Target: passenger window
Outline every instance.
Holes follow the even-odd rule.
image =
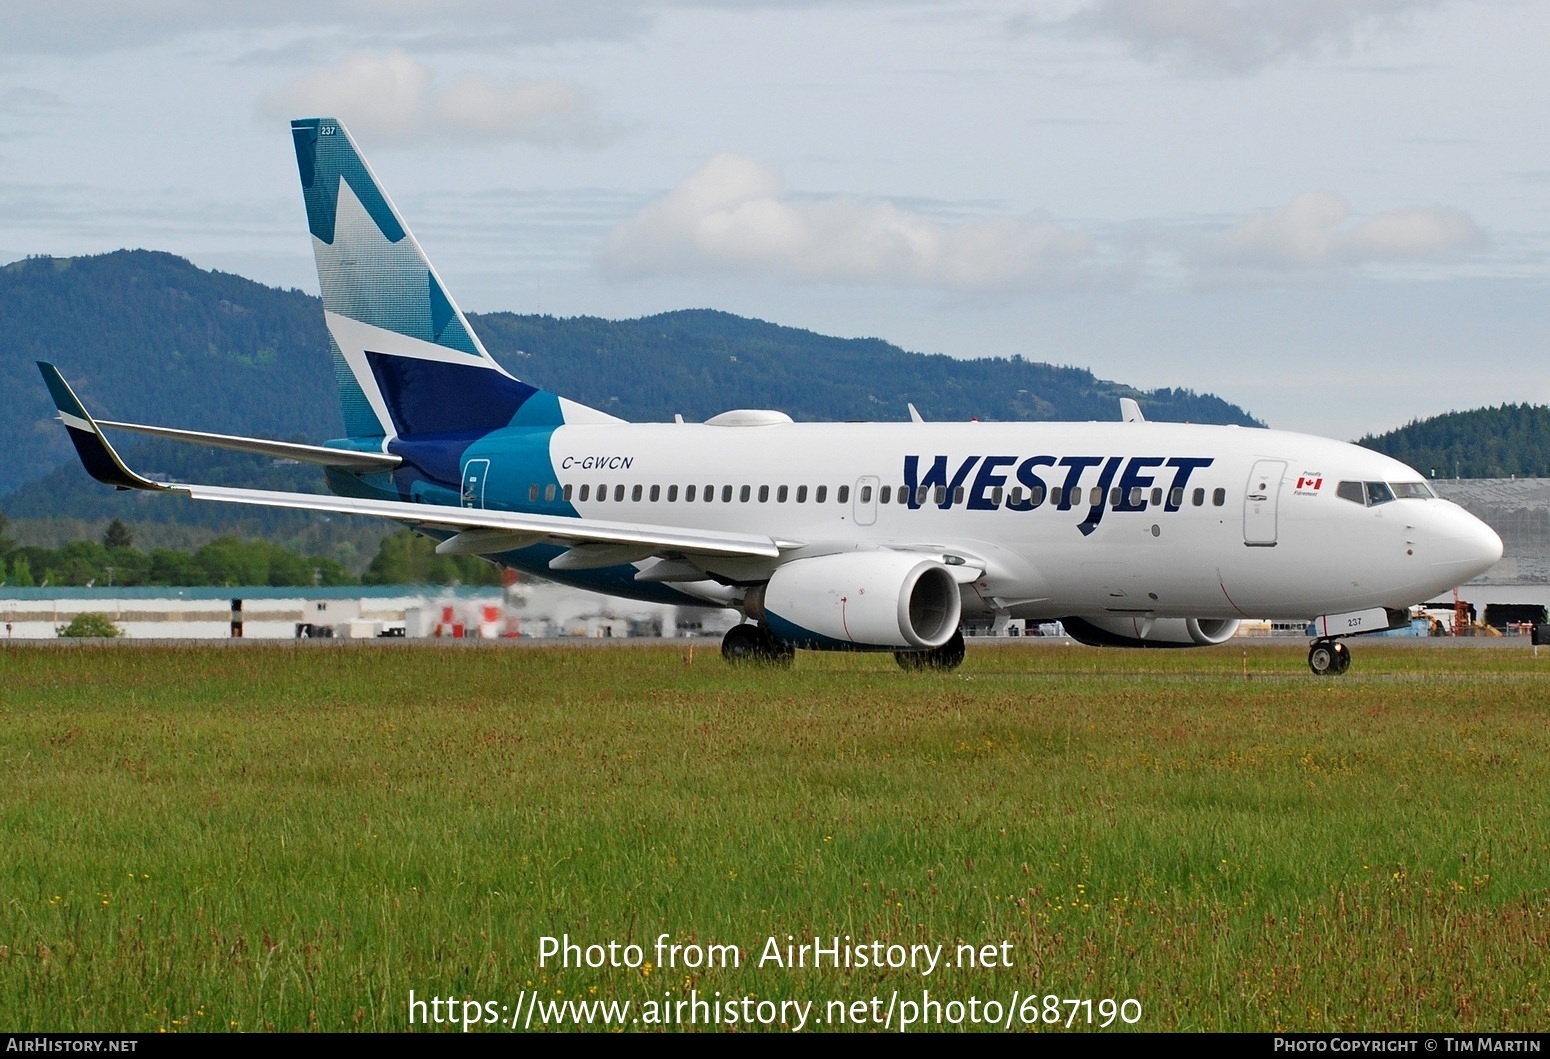
[[[1103,491],[1099,488],[1095,486],[1090,489],[1089,496],[1089,504],[1094,507],[1103,503]]]
[[[796,495],[796,503],[805,503],[807,499],[808,489],[807,485],[801,485],[797,488]]]
[[[709,503],[714,501],[715,497],[715,487],[712,485],[708,485],[704,487],[703,497],[705,502]]]
[[[654,503],[659,501],[661,494],[661,486],[653,484],[650,488],[649,500]]]
[[[770,490],[768,485],[761,485],[759,488],[758,499],[760,503],[768,503]]]
[[[1182,487],[1174,487],[1169,494],[1169,506],[1175,508],[1179,508],[1183,506],[1184,496],[1184,491]]]
[[[1212,505],[1219,507],[1224,505],[1226,494],[1224,488],[1218,488],[1213,491],[1212,498]]]
[[[589,499],[590,489],[590,484],[583,484],[580,489],[579,495],[579,499],[581,502],[585,502]]]
[[[600,502],[606,502],[608,499],[608,486],[605,484],[600,484],[597,488],[596,499]]]
[[[538,501],[539,487],[536,483],[530,484],[528,498],[529,502],[534,502]]]
[[[642,485],[636,483],[631,491],[631,500],[634,502],[638,502],[642,499],[643,489]]]
[[[1121,505],[1122,495],[1122,490],[1118,487],[1114,487],[1109,490],[1110,502],[1110,506],[1116,508]]]
[[[928,495],[928,487],[922,486],[918,486],[916,492],[916,506],[923,506],[927,503]]]
[[[935,489],[935,504],[940,507],[944,505],[946,501],[946,486],[937,486]]]
[[[544,499],[546,503],[552,503],[556,495],[556,485],[552,483],[544,486]]]
[[[1151,491],[1150,505],[1155,507],[1161,505],[1162,501],[1162,489],[1159,487],[1154,487]]]
[[[823,485],[816,487],[814,498],[816,503],[825,503],[827,496],[827,487]]]
[[[572,494],[573,488],[572,484],[568,483],[563,486],[562,495],[563,501],[569,503],[572,499]]]
[[[1046,489],[1042,486],[1035,486],[1030,490],[1029,497],[1029,503],[1033,509],[1041,506],[1044,501],[1046,493]]]
[[[964,501],[965,493],[964,487],[960,486],[953,489],[953,503],[956,505],[962,505]]]
[[[732,502],[733,488],[730,484],[722,486],[722,503],[728,503]]]
[[[743,485],[739,492],[739,501],[746,504],[749,500],[751,495],[751,487],[748,485]]]
[[[675,484],[668,486],[667,499],[669,503],[677,502],[678,497],[679,487]]]
[[[696,498],[697,488],[694,484],[686,486],[684,494],[685,502],[693,502]]]
[[[622,483],[615,486],[614,497],[615,502],[622,502],[625,494],[625,487]]]
[[[885,505],[891,502],[891,486],[885,485],[880,487],[879,492],[879,503]]]
[[[992,506],[996,507],[1000,507],[1003,497],[1003,490],[1000,486],[993,488],[990,499]]]
[[[1193,490],[1192,499],[1192,505],[1198,507],[1204,504],[1205,493],[1203,488],[1198,487]]]
[[[836,497],[837,502],[842,504],[848,502],[849,496],[849,485],[843,485],[838,488]]]
[[[872,487],[869,485],[861,487],[859,501],[864,504],[872,502]]]
[[[788,486],[782,484],[777,490],[777,502],[782,504],[787,502],[788,498]]]

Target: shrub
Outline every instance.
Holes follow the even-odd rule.
[[[104,614],[96,612],[86,612],[76,615],[68,624],[55,627],[59,637],[89,637],[112,638],[121,636],[122,632],[116,624]]]

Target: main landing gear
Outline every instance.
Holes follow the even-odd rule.
[[[755,665],[768,665],[789,667],[794,659],[794,648],[778,640],[764,627],[747,623],[734,626],[724,636],[721,649],[725,662],[736,666]]]
[[[940,647],[923,651],[895,651],[894,656],[898,665],[907,671],[924,670],[937,670],[946,671],[956,669],[964,660],[966,652],[963,634],[960,629],[954,632],[953,637]]]
[[[1346,672],[1350,665],[1351,660],[1350,651],[1343,642],[1329,638],[1320,638],[1313,641],[1309,648],[1308,663],[1312,672],[1319,676],[1340,675]]]

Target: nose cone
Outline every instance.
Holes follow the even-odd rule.
[[[1487,571],[1502,558],[1503,544],[1497,533],[1482,521],[1448,501],[1428,502],[1429,529],[1431,564],[1452,585],[1462,584]]]

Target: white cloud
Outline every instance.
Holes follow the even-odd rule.
[[[1343,197],[1326,191],[1306,191],[1278,210],[1242,221],[1225,232],[1202,238],[1187,256],[1203,271],[1247,270],[1258,274],[1311,274],[1379,264],[1422,263],[1455,260],[1487,244],[1486,234],[1467,213],[1445,205],[1411,206],[1386,211],[1354,225],[1344,226],[1350,215],[1350,206]]]
[[[0,93],[0,114],[12,117],[24,117],[50,114],[64,109],[66,103],[60,96],[52,92],[25,87],[15,87]]]
[[[650,26],[663,0],[446,0],[431,5],[405,0],[205,0],[72,0],[66,13],[53,0],[8,0],[0,6],[0,52],[81,54],[152,45],[212,32],[277,30],[328,33],[333,40],[343,33],[356,42],[419,44],[459,50],[582,39],[616,39],[639,36]]]
[[[599,118],[581,88],[562,82],[513,78],[499,83],[477,74],[463,74],[440,88],[431,70],[402,51],[386,55],[355,55],[333,67],[304,75],[265,97],[259,108],[268,117],[283,118],[326,112],[380,142],[419,143],[471,137],[484,140],[513,140],[545,144],[598,145],[615,137],[619,131]]]
[[[599,265],[610,275],[627,279],[666,274],[716,274],[730,271],[783,281],[940,288],[964,292],[1024,291],[1102,282],[1110,273],[1097,266],[1094,240],[1088,235],[1035,217],[993,218],[946,225],[888,202],[845,197],[803,199],[786,194],[779,173],[744,156],[718,155],[638,215],[617,226],[598,253]]]
[[[1248,73],[1292,58],[1328,52],[1347,53],[1365,37],[1387,33],[1403,26],[1414,13],[1439,6],[1447,0],[1098,0],[1063,23],[1078,32],[1117,38],[1139,57],[1150,60],[1162,59],[1217,73]]]

